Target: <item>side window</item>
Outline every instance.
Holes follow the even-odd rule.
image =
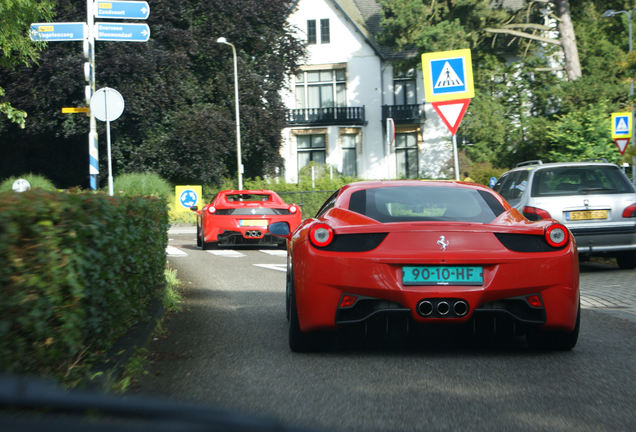
[[[338,190],[332,194],[326,201],[318,211],[315,217],[316,218],[320,218],[325,212],[334,207],[336,199],[340,191],[341,190]]]
[[[525,190],[526,190],[529,171],[525,170],[521,171],[512,172],[501,177],[493,189],[501,194],[509,203],[511,206],[515,206],[519,201]]]

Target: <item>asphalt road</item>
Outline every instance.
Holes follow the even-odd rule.
[[[184,285],[185,310],[167,319],[165,335],[151,343],[149,368],[136,389],[139,393],[163,396],[282,419],[287,424],[342,431],[457,430],[636,431],[636,271],[623,271],[600,263],[583,267],[581,276],[583,303],[580,340],[572,353],[530,352],[522,342],[463,344],[434,342],[400,347],[342,344],[338,349],[312,354],[292,354],[288,348],[284,296],[284,256],[277,251],[240,250],[232,255],[216,255],[196,248],[193,234],[171,234],[172,253],[186,254],[168,258]]]

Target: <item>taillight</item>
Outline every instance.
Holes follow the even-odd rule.
[[[293,204],[288,207],[288,211],[292,214],[295,214],[298,210],[298,208],[294,205]]]
[[[325,247],[329,245],[332,241],[334,236],[333,229],[329,225],[322,223],[315,223],[311,228],[309,233],[309,237],[311,242],[314,246],[321,247]]]
[[[534,207],[527,206],[524,207],[522,212],[525,217],[530,220],[535,221],[543,219],[550,219],[551,215],[546,211],[542,209]]]
[[[636,217],[636,203],[633,204],[627,207],[623,210],[622,217],[627,218],[632,218]]]
[[[535,308],[542,308],[543,306],[540,295],[532,295],[526,296],[526,300],[530,306],[534,307]]]
[[[208,213],[213,214],[216,212],[216,208],[213,206],[209,206],[207,210],[208,210]]]
[[[569,232],[566,227],[560,224],[553,224],[546,229],[545,234],[545,239],[549,245],[555,248],[560,248],[566,245],[569,240]]]

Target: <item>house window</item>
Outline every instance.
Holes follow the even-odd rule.
[[[409,105],[417,103],[415,71],[412,69],[405,73],[400,73],[395,76],[393,80],[394,96],[394,105]]]
[[[307,43],[310,44],[316,44],[317,40],[316,35],[316,20],[307,20]]]
[[[395,137],[395,149],[397,165],[397,176],[400,178],[418,178],[418,168],[419,164],[418,159],[417,133],[397,133]]]
[[[299,72],[296,76],[296,84],[295,88],[296,102],[296,108],[317,108],[332,107],[336,106],[341,107],[346,106],[346,79],[345,68],[341,69],[313,70]]]
[[[346,176],[355,177],[357,176],[357,143],[359,138],[359,134],[346,133],[341,135],[341,146],[343,157],[342,170],[342,174]]]
[[[314,134],[310,135],[296,135],[297,144],[298,166],[299,171],[311,162],[318,164],[325,164],[326,160],[326,136],[323,134]]]
[[[330,34],[329,23],[329,19],[321,19],[320,22],[321,42],[322,44],[326,44],[330,43]]]

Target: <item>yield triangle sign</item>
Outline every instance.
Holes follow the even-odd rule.
[[[454,100],[436,102],[432,102],[433,107],[447,127],[453,136],[455,135],[471,100],[469,99],[460,99]]]
[[[626,149],[628,144],[629,144],[630,138],[615,138],[614,140],[618,148],[621,155],[624,155]]]

